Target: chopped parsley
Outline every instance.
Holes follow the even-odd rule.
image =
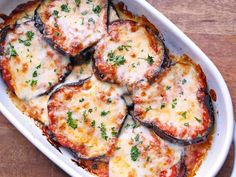
[[[146,112],[150,111],[151,109],[152,111],[152,107],[150,106],[146,108]]]
[[[56,10],[54,10],[53,13],[52,13],[55,18],[59,18],[59,12]]]
[[[115,127],[112,127],[111,131],[112,129],[112,132],[111,133],[113,137],[116,137],[118,133],[117,132],[115,129]]]
[[[55,36],[59,36],[61,34],[59,32],[55,31],[54,34]]]
[[[94,0],[87,0],[87,2],[85,3],[89,4]]]
[[[38,75],[37,71],[34,71],[32,75],[33,77],[37,77]]]
[[[87,111],[90,113],[92,113],[93,110],[91,108]]]
[[[85,123],[87,120],[87,111],[85,109],[83,112],[83,117]]]
[[[60,26],[56,23],[54,23],[54,27],[57,27]]]
[[[107,101],[108,103],[112,103],[112,99],[110,98],[108,98]]]
[[[129,51],[129,47],[130,48],[132,47],[129,45],[122,45],[118,47],[119,52],[120,51],[124,51],[123,50]]]
[[[92,9],[95,14],[99,15],[102,9],[101,6],[98,5],[96,6]]]
[[[34,33],[31,31],[27,31],[25,35],[26,35],[27,39],[25,40],[19,39],[21,38],[18,39],[19,43],[22,43],[26,46],[30,46],[31,44],[30,40],[31,42],[34,36]]]
[[[153,57],[148,54],[148,58],[147,56],[146,60],[149,65],[152,65],[154,62],[153,58],[155,57]]]
[[[137,161],[138,158],[140,154],[139,148],[138,150],[137,146],[133,146],[131,149],[130,154],[131,158],[133,161]]]
[[[182,84],[184,84],[188,81],[185,79],[184,79],[182,80]]]
[[[162,103],[160,108],[162,109],[165,108],[165,103]]]
[[[104,117],[105,116],[109,114],[110,112],[111,111],[107,111],[103,110],[100,115]]]
[[[77,121],[72,118],[72,113],[73,112],[69,111],[67,113],[67,123],[71,128],[76,129],[77,127],[77,123],[76,125]]]
[[[31,80],[31,84],[30,82],[31,87],[33,87],[37,85],[37,80]]]
[[[165,89],[166,90],[170,90],[171,88],[172,87],[167,85]]]
[[[202,121],[202,120],[196,117],[194,117],[200,124]]]
[[[146,159],[147,163],[148,162],[150,161],[150,157],[149,155]]]
[[[6,51],[6,55],[10,55],[10,57],[14,57],[18,55],[14,47],[11,43],[9,43],[9,47],[7,47]]]
[[[90,127],[95,127],[96,122],[97,121],[93,120],[90,125],[92,126]]]
[[[140,136],[141,135],[137,134],[134,139],[135,139],[136,142],[140,141],[139,140]]]
[[[189,123],[187,122],[188,123],[184,123],[184,127],[185,126],[189,127]]]
[[[41,64],[40,63],[37,67],[36,65],[36,69],[37,69],[41,68]]]
[[[49,84],[47,85],[52,86],[52,83],[50,82],[47,83]]]
[[[126,128],[130,127],[130,124],[126,124],[125,127]]]
[[[183,116],[186,120],[186,116],[187,112],[186,111],[182,113],[182,118]]]
[[[172,100],[172,109],[174,109],[176,107],[177,103],[177,98],[176,98]]]
[[[119,56],[121,55],[115,56],[114,52],[110,51],[107,56],[108,56],[107,62],[111,63],[113,65],[118,65],[116,66],[124,65],[125,61],[126,63],[126,58],[125,60],[124,56]]]
[[[81,2],[81,0],[75,0],[76,5],[79,6]]]
[[[70,7],[69,9],[68,4],[62,4],[61,7],[61,11],[68,12],[70,12]]]
[[[106,128],[104,124],[102,122],[101,124],[98,128],[100,129],[102,138],[106,140],[108,139],[107,133],[106,132]]]
[[[78,101],[81,102],[82,102],[86,99],[83,98]]]

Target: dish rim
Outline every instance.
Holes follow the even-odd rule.
[[[217,83],[219,87],[219,90],[223,92],[225,105],[226,108],[225,117],[227,117],[227,125],[225,145],[226,148],[223,149],[221,154],[218,154],[218,159],[221,160],[215,164],[212,168],[208,175],[211,176],[215,176],[218,172],[222,166],[225,161],[227,156],[233,139],[234,121],[234,116],[232,100],[227,86],[225,81],[222,76],[220,72],[215,65],[204,53],[196,44],[175,25],[171,21],[155,8],[145,0],[133,0],[141,6],[151,14],[157,17],[160,22],[166,25],[167,29],[171,29],[171,32],[176,35],[179,36],[186,45],[198,54],[201,59],[206,63],[206,67],[210,70],[210,72],[214,74],[217,79]],[[77,176],[82,177],[82,174],[80,174],[64,161],[51,151],[45,146],[29,132],[29,130],[24,127],[16,117],[12,114],[10,109],[9,111],[5,106],[4,107],[0,99],[0,110],[5,117],[36,147],[38,149],[51,160],[67,173],[72,176]]]

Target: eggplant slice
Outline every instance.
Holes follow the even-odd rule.
[[[183,161],[184,147],[172,144],[163,140],[159,137],[151,130],[141,125],[136,121],[132,120],[130,115],[126,120],[122,129],[116,145],[116,150],[113,155],[110,159],[109,166],[109,177],[126,177],[130,176],[135,177],[151,176],[160,177],[176,177],[183,173],[182,172]]]
[[[42,36],[35,27],[33,21],[29,21],[24,23],[15,25],[12,27],[9,26],[4,28],[2,31],[1,45],[2,51],[2,60],[1,58],[2,74],[3,78],[8,85],[11,90],[21,99],[28,100],[48,92],[52,89],[51,88],[63,80],[65,76],[69,73],[71,69],[70,64],[70,58],[63,56],[56,51],[55,51],[44,41]]]
[[[106,33],[107,29],[107,9],[108,7],[107,0],[92,0],[94,1],[82,0],[78,1],[74,0],[43,0],[43,1],[36,11],[35,16],[36,27],[41,31],[47,40],[53,47],[57,49],[64,54],[67,54],[71,56],[76,56],[82,51],[98,42]]]
[[[164,45],[157,35],[148,28],[137,23],[133,21],[127,20],[119,20],[111,23],[109,27],[109,34],[104,38],[97,44],[94,56],[95,60],[95,66],[98,71],[99,76],[102,80],[123,85],[131,86],[137,82],[143,79],[151,80],[155,76],[159,73],[162,63],[165,57],[165,49]]]
[[[152,85],[141,81],[133,90],[134,112],[134,117],[148,127],[152,127],[157,134],[163,138],[171,142],[186,145],[198,143],[206,140],[213,127],[214,122],[214,118],[212,114],[212,109],[205,106],[207,101],[209,106],[210,101],[206,95],[206,81],[205,76],[199,65],[194,64],[191,60],[183,60],[176,63],[162,73],[158,77]]]
[[[71,149],[76,152],[79,158],[89,159],[100,158],[104,156],[108,156],[114,149],[114,145],[117,139],[118,133],[120,128],[127,113],[127,108],[125,103],[121,96],[124,92],[115,85],[100,82],[96,77],[92,76],[92,77],[80,82],[62,86],[51,95],[48,105],[48,112],[50,120],[49,128],[54,134],[60,144]]]

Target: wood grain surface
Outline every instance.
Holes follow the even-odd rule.
[[[234,107],[236,107],[236,0],[156,0],[146,0],[165,15],[191,38],[210,58],[216,65],[222,74],[227,83],[231,93],[233,100]],[[0,146],[0,177],[67,177],[68,175],[55,165],[40,152],[4,118],[4,116],[0,114],[0,137],[1,141]],[[234,149],[232,145],[227,159],[217,177],[230,177],[233,165]]]

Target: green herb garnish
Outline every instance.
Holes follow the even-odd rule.
[[[172,109],[174,109],[176,107],[177,103],[177,98],[176,98],[172,100]]]
[[[186,111],[182,113],[182,118],[183,116],[186,120],[186,116],[187,112]]]
[[[100,115],[104,117],[105,116],[109,114],[110,112],[111,111],[107,111],[103,110]]]
[[[122,56],[118,55],[120,56],[115,56],[114,52],[110,51],[107,56],[108,56],[107,62],[111,63],[113,65],[117,65],[118,66],[123,65],[126,61],[127,60],[123,57],[125,56]]]
[[[123,50],[129,51],[129,47],[130,48],[132,47],[129,45],[122,45],[118,47],[119,52],[120,51],[124,51]]]
[[[133,146],[131,149],[130,153],[131,157],[132,160],[135,161],[137,160],[140,154],[140,152],[138,148],[136,147],[138,146]]]
[[[92,9],[95,14],[99,14],[100,13],[102,9],[101,6],[98,5]]]
[[[68,12],[70,12],[70,10],[68,6],[68,4],[62,4],[61,7],[61,11]]]
[[[73,112],[69,111],[67,113],[67,123],[71,128],[76,129],[77,127],[77,121],[72,118],[72,113]]]
[[[108,139],[107,133],[106,132],[106,128],[104,124],[102,122],[101,125],[97,128],[100,128],[102,138],[106,140]]]

